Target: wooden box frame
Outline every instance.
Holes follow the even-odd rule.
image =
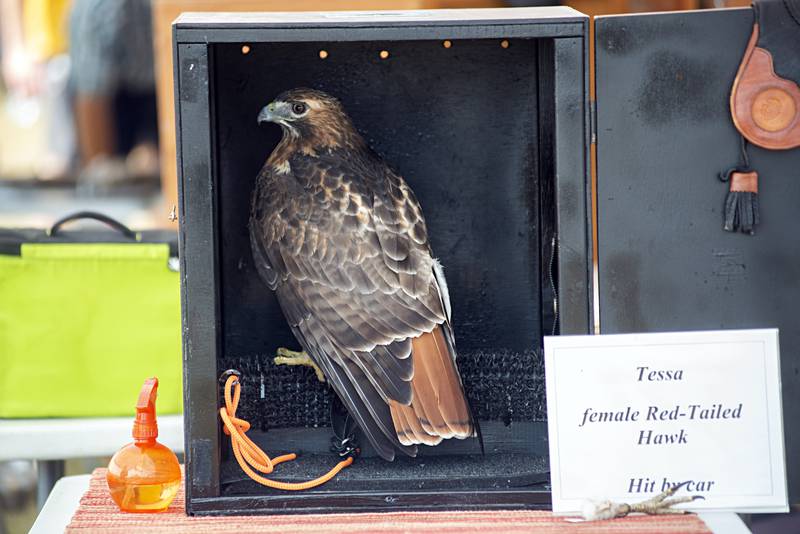
[[[591,331],[592,320],[590,191],[589,182],[590,112],[588,96],[588,18],[569,8],[533,8],[408,12],[313,14],[183,14],[174,25],[177,138],[178,151],[181,282],[184,359],[186,473],[186,505],[188,514],[340,512],[439,509],[516,509],[548,505],[550,492],[523,488],[495,489],[489,487],[448,491],[412,490],[360,492],[223,495],[220,485],[220,460],[223,441],[217,410],[219,405],[218,363],[221,329],[219,274],[218,152],[214,96],[212,47],[220,43],[400,41],[479,39],[539,39],[549,43],[550,55],[529,58],[533,61],[551,61],[541,89],[552,97],[553,114],[545,123],[552,146],[541,147],[551,162],[558,253],[555,265],[560,333],[585,334]]]

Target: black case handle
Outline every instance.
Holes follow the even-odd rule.
[[[135,241],[138,241],[137,233],[132,230],[122,223],[108,216],[101,213],[89,211],[82,211],[63,217],[54,223],[47,233],[51,237],[56,236],[63,226],[74,221],[88,219],[99,221],[118,231],[125,236]]]

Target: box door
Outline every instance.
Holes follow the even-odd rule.
[[[600,325],[602,333],[776,327],[780,329],[784,410],[790,502],[800,499],[800,246],[800,149],[777,152],[750,147],[751,164],[760,174],[761,223],[753,236],[723,231],[723,204],[728,187],[718,179],[718,174],[740,163],[740,138],[731,121],[728,102],[731,86],[752,28],[753,18],[750,8],[673,13],[601,17],[596,20],[597,173]]]

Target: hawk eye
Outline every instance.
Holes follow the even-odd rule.
[[[301,115],[306,112],[307,108],[306,104],[301,102],[297,102],[299,103],[294,103],[292,107],[292,110],[295,115]]]

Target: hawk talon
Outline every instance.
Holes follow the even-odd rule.
[[[695,501],[705,497],[697,495],[670,498],[681,488],[688,484],[688,481],[672,486],[663,492],[647,500],[641,502],[628,505],[629,510],[625,513],[644,513],[650,515],[685,514],[689,511],[680,509],[673,509],[672,506]]]
[[[587,501],[584,505],[582,512],[582,519],[567,520],[571,522],[606,520],[625,517],[632,513],[639,513],[651,515],[687,514],[692,512],[682,509],[673,509],[672,506],[705,498],[701,495],[685,496],[670,498],[681,488],[687,485],[690,481],[672,486],[660,494],[641,502],[632,504],[622,503],[616,503],[609,500],[599,501]]]
[[[324,384],[326,381],[325,377],[321,370],[305,351],[293,351],[283,347],[279,347],[276,352],[276,355],[272,361],[277,365],[289,365],[291,366],[298,365],[310,367],[314,370],[318,380]]]

